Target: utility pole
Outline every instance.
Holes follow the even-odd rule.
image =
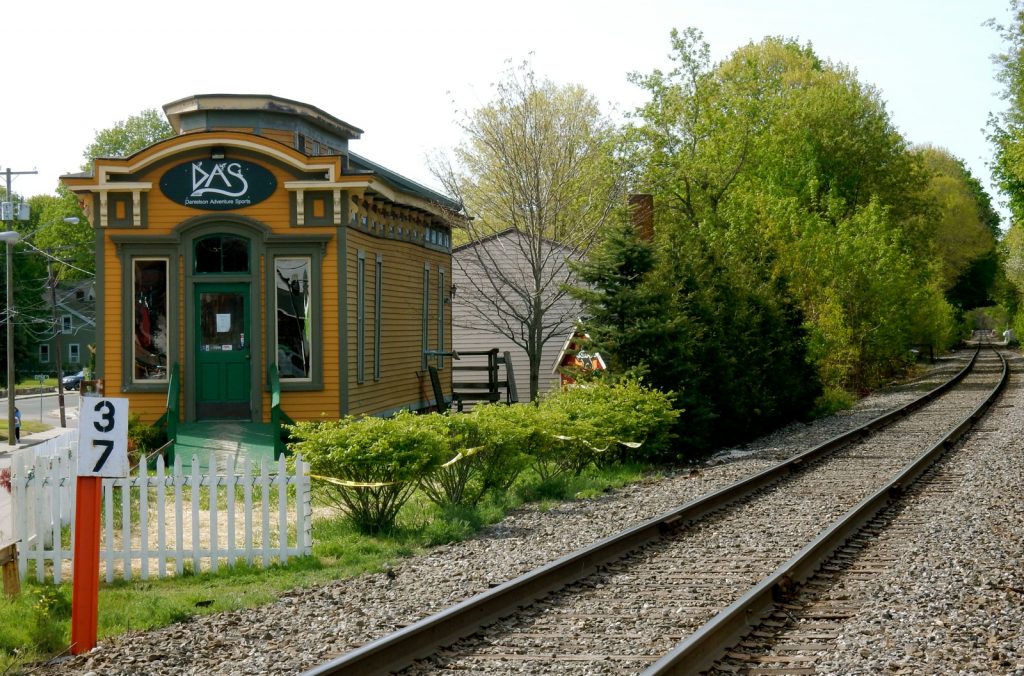
[[[14,360],[13,329],[13,296],[12,292],[13,278],[13,262],[12,255],[13,245],[17,238],[17,234],[11,232],[9,222],[16,220],[28,220],[29,216],[27,203],[14,204],[12,190],[12,175],[36,174],[36,171],[12,171],[9,167],[5,169],[6,187],[5,201],[0,204],[0,220],[8,222],[7,231],[11,233],[6,242],[6,280],[7,316],[6,326],[7,343],[6,347],[7,369],[8,429],[8,444],[16,444],[15,401],[16,390]]]
[[[51,294],[53,324],[55,333],[55,343],[58,397],[60,416],[60,424],[62,428],[66,428],[65,403],[63,384],[62,359],[62,351],[61,336],[63,332],[63,326],[58,324],[56,293],[57,280],[52,268],[52,260],[48,259],[47,262],[48,278]]]

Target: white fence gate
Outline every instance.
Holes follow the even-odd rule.
[[[168,472],[161,457],[152,476],[143,467],[134,477],[102,479],[102,515],[99,558],[107,581],[182,573],[187,566],[192,572],[216,571],[221,564],[287,562],[288,558],[312,553],[310,476],[301,456],[296,458],[294,473],[289,474],[284,457],[273,463],[265,460],[255,469],[247,458],[222,460],[223,472],[218,471],[217,460],[212,453],[207,466],[215,471],[204,475],[195,455],[189,472],[183,471],[180,456]],[[73,551],[77,436],[64,438],[63,449],[25,449],[14,458],[12,479],[15,535],[19,541],[19,575],[25,580],[31,563],[38,581],[50,578],[57,584],[70,575]]]

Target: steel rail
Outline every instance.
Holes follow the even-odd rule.
[[[600,565],[623,556],[639,547],[737,501],[802,469],[815,460],[883,428],[935,399],[960,382],[972,370],[980,351],[980,345],[966,366],[950,379],[914,400],[778,464],[618,533],[598,541],[531,571],[304,672],[304,676],[321,676],[340,673],[383,674],[399,670],[453,642],[555,590],[593,573]]]
[[[1009,369],[1005,357],[996,351],[1002,363],[1001,380],[980,405],[940,440],[898,472],[890,482],[862,501],[824,530],[809,544],[729,606],[676,646],[673,650],[642,672],[642,676],[662,676],[668,674],[696,674],[711,667],[728,649],[757,626],[772,610],[775,604],[785,599],[796,586],[811,578],[832,555],[842,547],[878,514],[900,498],[906,488],[915,481],[965,434],[984,414],[995,401],[1008,381]]]

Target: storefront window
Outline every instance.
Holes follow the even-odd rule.
[[[145,259],[135,258],[133,264],[134,337],[133,348],[134,381],[167,381],[167,323],[168,259]]]
[[[274,262],[276,293],[276,332],[277,362],[280,378],[284,380],[308,380],[312,378],[311,355],[312,326],[310,309],[311,297],[311,259],[307,257],[277,257]]]

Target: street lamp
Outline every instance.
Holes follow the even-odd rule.
[[[15,231],[0,232],[0,241],[6,242],[6,298],[7,312],[6,323],[7,345],[6,351],[7,363],[8,434],[8,443],[12,445],[16,444],[15,415],[15,382],[13,328],[13,247],[19,238],[19,233]]]

